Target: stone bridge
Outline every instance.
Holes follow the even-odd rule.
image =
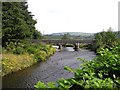
[[[38,40],[34,39],[35,40],[30,40],[35,43],[44,42],[44,43],[58,45],[60,50],[61,48],[62,50],[62,46],[68,44],[73,44],[74,46],[75,51],[78,51],[79,49],[79,44],[83,43],[84,44],[92,44],[94,40],[50,40],[52,39],[48,40],[49,39],[45,40],[47,39]]]

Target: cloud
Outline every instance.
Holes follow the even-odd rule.
[[[114,30],[117,30],[118,14],[118,1],[112,0],[40,0],[37,2],[38,1],[29,0],[28,2],[29,6],[29,10],[31,10],[35,16],[35,17],[38,21],[37,25],[35,26],[39,29],[37,30],[43,31],[44,29],[45,33],[63,32],[69,31],[74,32],[72,31],[78,32],[76,31],[85,32],[97,32],[101,31],[110,27],[114,28]]]
[[[55,10],[48,10],[48,13],[54,14],[58,14],[62,12],[61,11]]]

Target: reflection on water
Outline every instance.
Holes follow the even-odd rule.
[[[74,47],[62,47],[62,51],[76,51],[72,48]],[[54,46],[52,47],[56,48],[57,51],[59,51],[58,47],[59,49],[59,46]]]
[[[51,46],[57,49],[60,47],[58,46],[53,46],[55,45]]]
[[[74,51],[73,47],[64,47],[62,51]]]

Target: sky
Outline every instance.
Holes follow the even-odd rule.
[[[104,30],[105,32],[109,27],[113,27],[111,28],[115,31],[119,30],[118,29],[118,1],[120,0],[28,0],[28,6],[29,6],[28,10],[32,12],[33,15],[35,15],[34,18],[35,19],[37,20],[36,29],[40,31],[41,31],[42,34],[47,34],[63,32],[79,32],[94,33],[99,32]]]

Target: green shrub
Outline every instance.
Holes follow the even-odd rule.
[[[35,54],[35,58],[39,61],[45,61],[47,57],[47,55],[45,51],[40,51],[36,53]]]
[[[117,38],[117,34],[111,30],[113,29],[111,28],[110,27],[107,31],[103,31],[95,34],[95,39],[92,49],[96,51],[98,50],[96,49],[104,48],[108,48],[116,46],[117,42],[118,44]]]
[[[25,53],[25,49],[21,47],[17,47],[13,52],[15,54],[24,54]]]
[[[36,49],[38,49],[33,47],[34,46],[30,46],[27,48],[27,52],[31,54],[35,54],[36,53]]]

